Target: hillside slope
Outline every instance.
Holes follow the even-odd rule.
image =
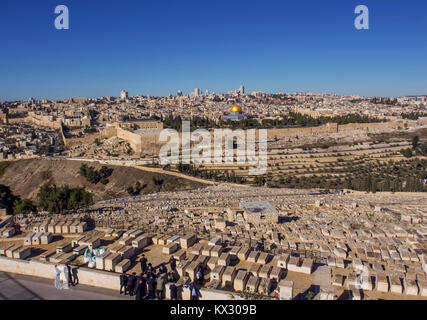
[[[134,168],[118,166],[107,166],[114,169],[107,185],[99,183],[95,185],[86,181],[86,179],[78,174],[79,169],[82,162],[78,161],[62,160],[34,159],[9,162],[4,162],[0,163],[0,184],[9,185],[14,194],[18,195],[22,198],[30,198],[36,200],[38,192],[41,186],[47,183],[51,183],[60,186],[67,184],[72,187],[83,186],[95,195],[95,201],[102,200],[127,195],[126,188],[131,185],[135,185],[136,180],[147,185],[141,192],[141,194],[153,193],[159,191],[159,186],[154,185],[153,177],[163,179],[165,183],[160,187],[160,191],[165,191],[184,190],[203,187],[204,184],[186,179],[168,175],[144,171]],[[88,163],[84,162],[88,165],[100,169],[102,165],[97,163]]]

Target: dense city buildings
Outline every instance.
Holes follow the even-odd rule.
[[[171,256],[177,260],[176,275],[183,300],[190,297],[189,285],[203,269],[200,287],[204,295],[216,299],[238,298],[245,294],[253,298],[302,299],[314,296],[318,299],[417,299],[427,297],[426,258],[426,227],[427,155],[426,150],[427,110],[423,97],[384,98],[305,93],[246,93],[243,86],[228,93],[202,93],[197,87],[190,96],[180,92],[166,97],[130,96],[123,89],[119,97],[77,98],[54,101],[32,99],[2,103],[0,138],[0,182],[13,200],[9,205],[3,200],[4,217],[0,231],[6,242],[0,241],[0,268],[7,271],[22,259],[35,264],[33,273],[43,275],[39,263],[68,264],[85,269],[103,270],[105,277],[93,285],[116,290],[120,273],[141,272],[138,262],[142,253],[155,265],[167,264]],[[159,151],[165,142],[159,138],[164,128],[180,130],[184,120],[190,121],[191,131],[202,128],[213,134],[214,128],[244,129],[267,129],[267,174],[250,176],[251,158],[243,163],[200,163],[159,165]],[[73,200],[73,204],[54,197],[54,190],[59,187]],[[56,235],[68,234],[58,241]],[[29,172],[34,165],[40,169]],[[167,289],[164,297],[171,297]],[[105,253],[98,256],[98,249]]]

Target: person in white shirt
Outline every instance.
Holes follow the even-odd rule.
[[[54,285],[57,290],[62,289],[61,283],[60,282],[60,278],[61,272],[57,265],[56,264],[54,270],[55,280]]]

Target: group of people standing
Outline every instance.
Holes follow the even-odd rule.
[[[172,256],[169,261],[170,271],[167,268],[163,263],[156,267],[153,267],[151,263],[148,263],[147,259],[143,253],[140,261],[141,267],[141,273],[138,277],[134,271],[131,275],[127,275],[124,271],[120,276],[120,294],[135,296],[135,300],[152,299],[164,300],[165,295],[164,291],[166,283],[172,283],[169,287],[171,300],[177,300],[178,298],[176,283],[178,279],[176,269],[176,261]]]

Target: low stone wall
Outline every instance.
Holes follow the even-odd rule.
[[[54,264],[38,261],[31,261],[16,259],[0,256],[0,271],[49,279],[52,279],[52,284],[53,286],[54,274]],[[81,284],[118,291],[120,288],[120,274],[82,267],[78,269],[78,273],[77,273],[80,285]],[[200,291],[200,300],[228,300],[241,299],[238,295],[225,291],[202,288]],[[181,298],[186,300],[190,298],[190,293],[188,288],[185,288]],[[166,287],[166,298],[169,298],[169,294],[168,285]]]
[[[30,276],[45,278],[54,280],[54,264],[38,261],[30,261],[0,257],[0,271]],[[96,270],[82,267],[84,268],[79,268],[77,273],[80,285],[81,284],[113,290],[119,290],[120,288],[119,274],[112,273],[104,271]]]

